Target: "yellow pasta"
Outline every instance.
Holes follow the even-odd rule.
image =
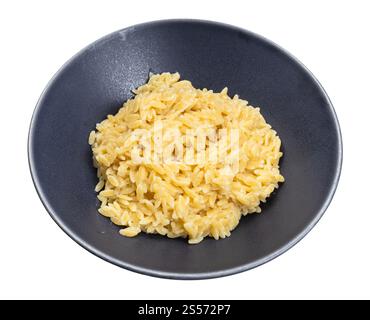
[[[215,93],[211,90],[194,88],[190,81],[180,80],[179,73],[151,75],[149,82],[135,90],[135,96],[124,104],[115,115],[110,115],[96,126],[96,130],[90,133],[88,140],[92,148],[94,164],[98,169],[98,182],[95,189],[101,202],[100,213],[122,227],[120,234],[127,237],[134,237],[142,231],[148,233],[156,233],[171,238],[182,237],[187,238],[190,244],[198,243],[208,236],[217,239],[229,236],[231,231],[237,226],[242,215],[261,211],[259,204],[265,200],[284,179],[279,170],[279,160],[282,155],[280,148],[281,142],[275,131],[265,121],[258,108],[253,107],[237,96],[229,97],[226,88],[219,93]]]

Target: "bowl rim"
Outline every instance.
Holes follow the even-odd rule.
[[[194,280],[207,279],[227,276],[243,272],[264,264],[274,259],[290,249],[306,236],[318,222],[321,218],[330,204],[332,200],[338,185],[341,173],[343,158],[343,146],[342,135],[337,115],[331,101],[323,87],[309,69],[292,54],[272,41],[260,35],[240,27],[215,21],[198,19],[162,19],[136,24],[110,33],[100,38],[86,46],[65,62],[53,76],[49,81],[39,97],[33,112],[28,132],[27,149],[29,167],[33,183],[37,193],[43,205],[50,216],[55,222],[68,236],[85,249],[96,256],[119,267],[142,274],[161,278],[183,280]],[[109,40],[119,33],[124,33],[132,31],[137,28],[148,27],[169,24],[176,24],[178,23],[201,24],[219,27],[243,33],[258,39],[277,48],[280,52],[288,57],[303,68],[317,86],[325,99],[333,119],[337,137],[337,142],[338,151],[334,178],[325,200],[310,223],[298,234],[290,241],[280,248],[262,258],[253,261],[242,265],[217,271],[194,273],[168,272],[142,267],[138,265],[127,263],[111,256],[91,245],[82,239],[65,225],[63,221],[52,208],[45,195],[36,171],[33,146],[35,125],[39,115],[40,109],[46,94],[51,86],[62,72],[77,58],[83,54],[86,50],[93,48],[98,44]]]

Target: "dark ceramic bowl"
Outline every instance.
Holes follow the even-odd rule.
[[[290,248],[306,235],[318,221],[331,201],[339,179],[342,157],[340,128],[333,108],[322,87],[309,71],[292,56],[268,40],[242,29],[213,22],[186,20],[171,20],[141,24],[112,33],[84,49],[63,66],[50,82],[39,100],[31,123],[28,148],[31,173],[40,198],[53,219],[75,241],[94,254],[116,265],[148,275],[180,279],[197,279],[224,276],[250,269],[271,260]],[[184,239],[170,239],[162,236],[142,234],[134,238],[126,238],[119,235],[119,228],[97,212],[98,204],[94,187],[97,181],[90,148],[87,142],[89,132],[110,113],[115,113],[131,95],[131,90],[146,82],[149,70],[156,73],[178,71],[184,79],[191,80],[196,87],[220,90],[227,84],[231,95],[238,94],[255,106],[261,106],[262,114],[278,133],[282,141],[284,156],[281,162],[281,170],[286,180],[263,207],[262,213],[244,217],[229,238],[217,241],[209,238],[197,245],[188,245]]]

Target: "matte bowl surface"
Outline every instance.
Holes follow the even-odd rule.
[[[115,32],[97,41],[81,51],[63,66],[51,81],[40,98],[31,123],[29,138],[29,159],[32,176],[40,198],[51,216],[66,233],[86,249],[100,257],[121,267],[153,276],[182,279],[196,279],[223,276],[247,270],[269,261],[290,248],[307,234],[320,218],[331,201],[339,178],[342,158],[342,147],[339,127],[333,107],[320,84],[302,64],[278,46],[259,36],[238,28],[213,22],[190,20],[168,20],[142,24]],[[90,148],[87,142],[90,131],[109,114],[114,114],[128,98],[132,97],[131,90],[146,82],[150,71],[156,73],[178,71],[183,79],[191,80],[195,87],[212,89],[218,91],[227,86],[231,95],[238,94],[252,105],[261,107],[261,112],[281,138],[284,155],[281,161],[281,169],[286,181],[268,200],[261,213],[243,217],[229,238],[217,241],[209,238],[197,245],[188,245],[184,239],[171,239],[156,235],[141,234],[133,239],[119,236],[119,228],[97,212],[99,204],[94,188],[97,181]]]

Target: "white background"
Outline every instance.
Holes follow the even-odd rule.
[[[370,189],[369,149],[370,111],[369,98],[370,86],[369,1],[206,1],[202,0],[170,1],[34,1],[1,1],[0,8],[0,134],[1,170],[2,182],[0,186],[1,203],[0,220],[0,298],[33,298],[166,299],[210,299],[365,298],[370,298],[370,211],[369,207]],[[63,63],[84,46],[108,33],[137,23],[166,18],[200,18],[230,23],[258,33],[279,44],[297,57],[315,74],[330,96],[338,115],[342,130],[344,146],[344,159],[341,180],[333,201],[323,218],[310,234],[292,249],[275,260],[248,272],[219,279],[196,281],[179,281],[158,279],[123,270],[90,254],[63,233],[47,214],[35,192],[28,169],[26,144],[29,124],[35,104],[47,82]]]

